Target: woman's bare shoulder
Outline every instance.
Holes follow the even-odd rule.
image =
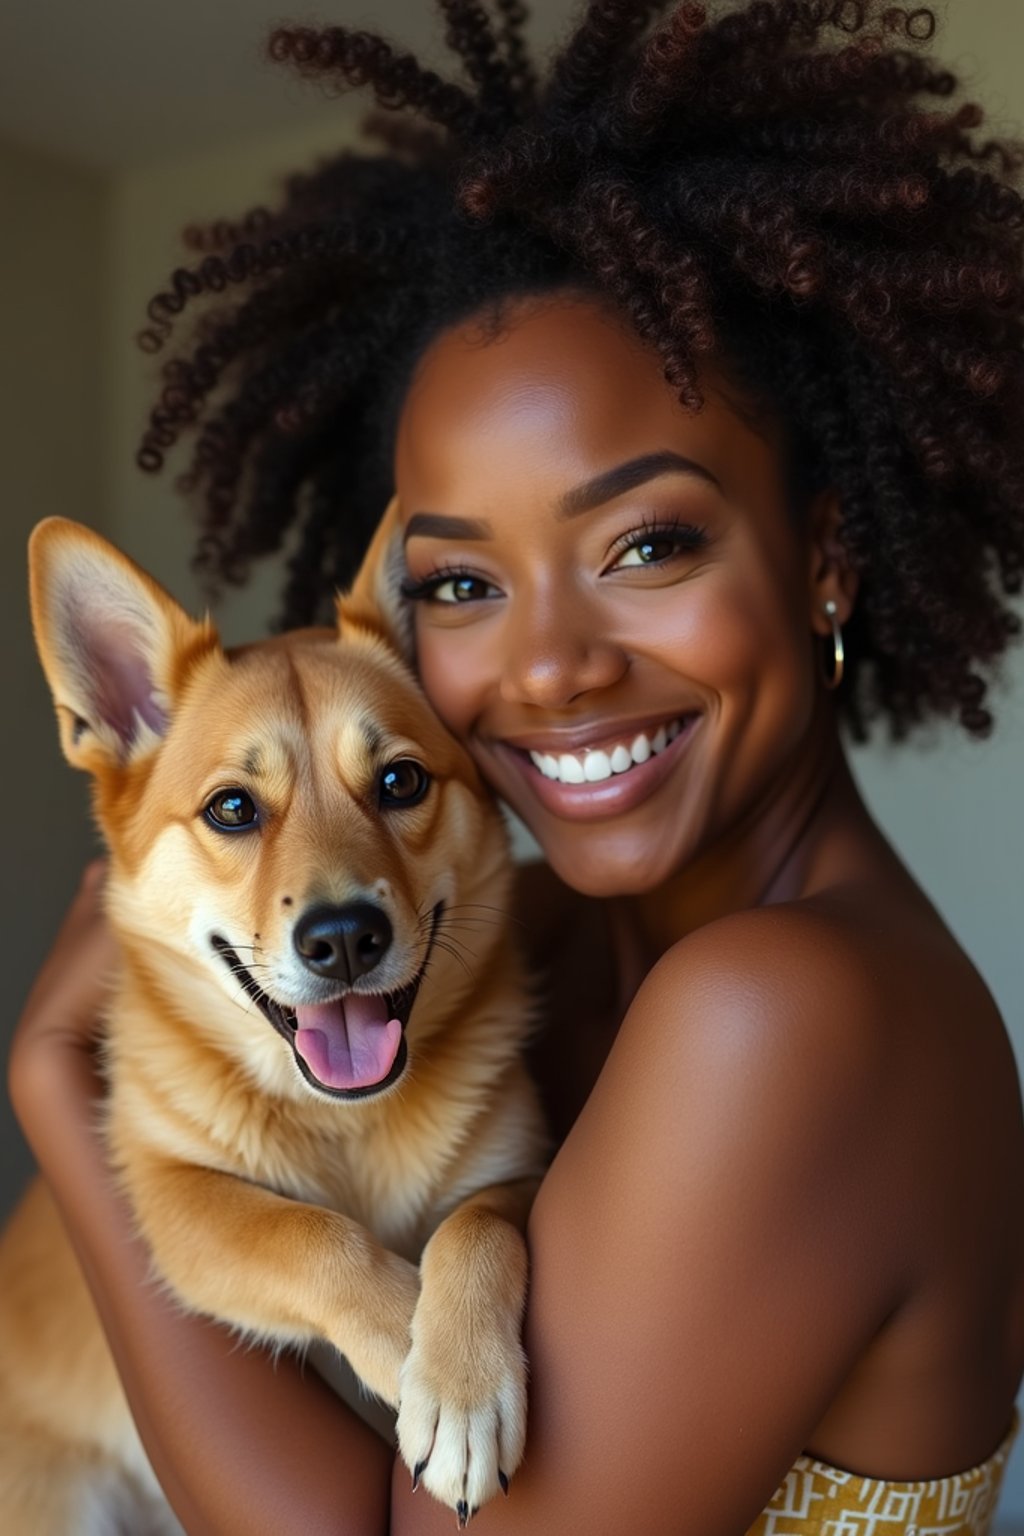
[[[796,1047],[807,1030],[819,1065],[826,1047],[841,1064],[892,1067],[894,1051],[913,1051],[915,1042],[935,1051],[944,1018],[951,1020],[951,1034],[970,1015],[975,1042],[983,1023],[1000,1029],[997,1007],[975,967],[927,900],[866,883],[793,901],[736,912],[700,928],[675,944],[652,970],[637,1000],[644,1012],[656,1014],[697,993],[709,1003],[691,1027],[696,1040],[704,1030],[713,1035],[723,1013],[756,1032],[768,1025]]]
[[[773,1058],[785,1067],[785,1080],[798,1092],[806,1076],[820,1093],[830,1072],[843,1082],[847,1094],[870,1090],[874,1073],[883,1068],[893,979],[888,941],[879,948],[857,918],[817,902],[797,902],[740,911],[706,925],[677,942],[650,972],[638,994],[627,1023],[634,1033],[663,1030],[687,1060],[711,1065],[707,1058],[743,1059],[769,1070]]]

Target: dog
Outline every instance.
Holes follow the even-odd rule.
[[[105,1022],[103,1126],[109,1157],[161,1279],[183,1308],[221,1320],[249,1340],[301,1349],[323,1340],[344,1356],[368,1391],[396,1408],[402,1456],[463,1523],[517,1469],[525,1437],[525,1363],[520,1337],[526,1282],[525,1220],[549,1151],[542,1115],[522,1061],[534,1009],[507,917],[512,873],[502,819],[469,757],[433,715],[408,664],[409,637],[397,594],[395,507],[390,508],[350,593],[337,601],[337,629],[303,630],[227,651],[210,623],[195,621],[149,576],[94,532],[61,518],[40,523],[29,542],[33,625],[68,761],[92,775],[95,813],[110,855],[105,905],[123,957]],[[45,1185],[33,1184],[0,1243],[0,1511],[7,1536],[63,1536],[97,1529],[178,1530],[142,1449],[88,1293]]]

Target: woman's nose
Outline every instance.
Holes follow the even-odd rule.
[[[628,669],[628,657],[620,644],[603,633],[590,611],[574,611],[571,604],[556,603],[518,616],[513,632],[506,634],[506,647],[502,670],[501,695],[506,702],[523,703],[551,709],[565,706],[583,693],[608,687],[619,681]]]

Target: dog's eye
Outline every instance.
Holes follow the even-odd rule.
[[[381,807],[409,807],[421,801],[430,785],[430,777],[421,765],[412,759],[401,759],[387,766],[382,772],[379,779],[379,799]]]
[[[206,805],[204,815],[208,823],[218,830],[243,830],[254,826],[258,820],[258,813],[256,805],[251,796],[243,790],[236,788],[229,788],[218,793]]]

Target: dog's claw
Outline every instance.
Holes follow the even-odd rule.
[[[497,1474],[499,1483],[505,1497],[509,1497],[509,1480],[506,1474],[500,1468]]]
[[[412,1486],[412,1491],[415,1492],[418,1488],[420,1479],[429,1461],[429,1457],[422,1460],[415,1465],[413,1473]]]
[[[456,1509],[458,1525],[459,1529],[464,1529],[468,1524],[470,1517],[469,1507],[467,1501],[463,1499],[458,1501]]]

